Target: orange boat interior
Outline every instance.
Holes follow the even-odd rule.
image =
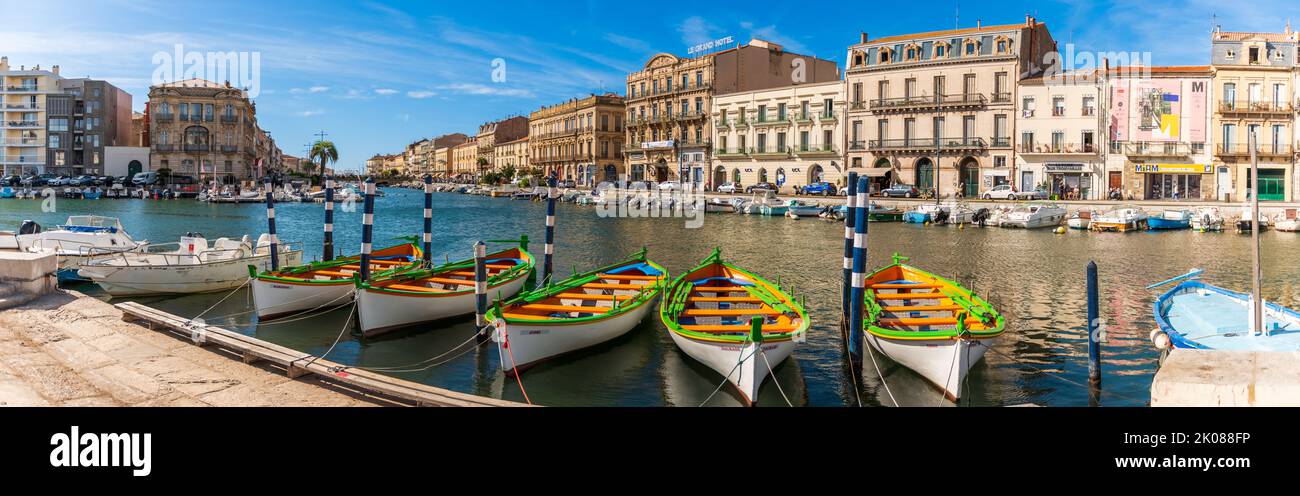
[[[400,277],[372,282],[370,286],[403,291],[434,293],[444,293],[466,291],[473,291],[475,283],[473,262],[441,270],[433,273],[421,272],[418,276]],[[486,255],[485,260],[488,279],[527,263],[519,249],[510,249]]]
[[[372,273],[380,272],[407,266],[416,261],[420,256],[416,247],[410,243],[382,249],[372,253],[370,263],[370,269]],[[334,265],[299,273],[279,273],[273,274],[280,277],[308,280],[328,281],[335,280],[351,280],[356,273],[360,271],[360,263],[359,256],[352,256],[342,259],[351,262],[343,265]]]
[[[645,262],[634,262],[601,273],[593,274],[579,285],[562,289],[559,293],[532,302],[520,301],[502,308],[502,316],[508,319],[541,320],[602,316],[614,310],[616,304],[621,306],[634,299],[642,292],[662,283],[667,274]]]
[[[757,316],[764,320],[761,329],[764,334],[790,333],[797,329],[801,323],[797,313],[782,311],[773,305],[784,306],[789,303],[783,293],[774,289],[742,272],[722,264],[713,264],[688,275],[687,280],[693,283],[684,306],[677,315],[678,325],[684,330],[704,333],[741,335],[750,333],[752,317]]]
[[[984,330],[988,327],[976,317],[971,315],[942,289],[950,288],[950,284],[926,274],[897,265],[882,270],[865,280],[868,298],[873,298],[882,310],[878,320],[874,325],[878,327],[902,331],[956,330],[959,315],[965,315],[965,327],[970,330]]]

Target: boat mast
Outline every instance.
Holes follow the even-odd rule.
[[[1263,311],[1263,305],[1261,297],[1262,273],[1261,269],[1260,252],[1259,197],[1258,161],[1256,145],[1256,135],[1252,129],[1248,137],[1250,150],[1251,170],[1250,176],[1252,184],[1247,184],[1251,199],[1252,253],[1252,271],[1251,275],[1252,285],[1252,317],[1250,335],[1261,334],[1264,328]]]

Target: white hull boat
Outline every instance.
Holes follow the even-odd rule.
[[[1090,230],[1097,231],[1110,231],[1125,232],[1135,230],[1145,230],[1147,226],[1148,214],[1139,207],[1131,206],[1123,206],[1099,215],[1094,216],[1090,224]]]
[[[258,271],[268,270],[271,264],[268,237],[264,234],[254,247],[246,237],[242,240],[218,239],[209,246],[207,240],[199,236],[184,236],[179,243],[173,244],[177,249],[170,251],[155,251],[135,253],[121,253],[96,259],[84,264],[77,274],[93,281],[113,297],[161,294],[183,294],[213,292],[237,288],[249,280],[249,265],[255,266]],[[302,252],[300,248],[291,248],[288,244],[280,243],[278,252],[280,265],[284,266],[301,264]],[[169,245],[159,245],[152,248],[161,248]]]
[[[27,233],[0,233],[0,250],[54,253],[58,255],[58,277],[61,282],[87,280],[76,273],[82,266],[90,261],[117,253],[143,251],[149,244],[145,241],[135,241],[123,228],[118,219],[99,216],[70,216],[64,224],[47,231]],[[23,228],[27,230],[39,230],[39,226],[33,223]]]
[[[1200,232],[1209,232],[1222,231],[1226,221],[1217,207],[1199,207],[1193,214],[1190,223],[1193,230]]]
[[[962,387],[971,367],[981,359],[992,343],[994,339],[946,339],[924,340],[897,340],[883,339],[871,333],[865,333],[870,346],[892,360],[912,370],[943,390],[948,400],[955,400],[963,395]]]
[[[1058,227],[1066,215],[1066,210],[1054,204],[1040,203],[1021,204],[1000,217],[1000,227],[1006,227],[1030,229],[1035,229],[1049,227]]]

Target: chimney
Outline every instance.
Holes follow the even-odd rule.
[[[53,67],[52,65],[52,71],[53,75],[58,76],[60,72],[59,66],[58,65],[54,65]]]
[[[981,29],[982,27],[982,19],[977,19],[977,30]]]
[[[1031,28],[1034,24],[1034,20],[1032,16],[1026,13],[1025,18],[1026,26]]]
[[[8,57],[6,56],[2,56],[4,57],[0,57],[0,71],[7,71],[8,69]]]
[[[868,39],[868,33],[864,32],[860,32],[860,43],[867,43]]]

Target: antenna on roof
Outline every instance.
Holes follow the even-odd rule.
[[[960,29],[960,7],[959,2],[955,4],[955,13],[954,30]]]

